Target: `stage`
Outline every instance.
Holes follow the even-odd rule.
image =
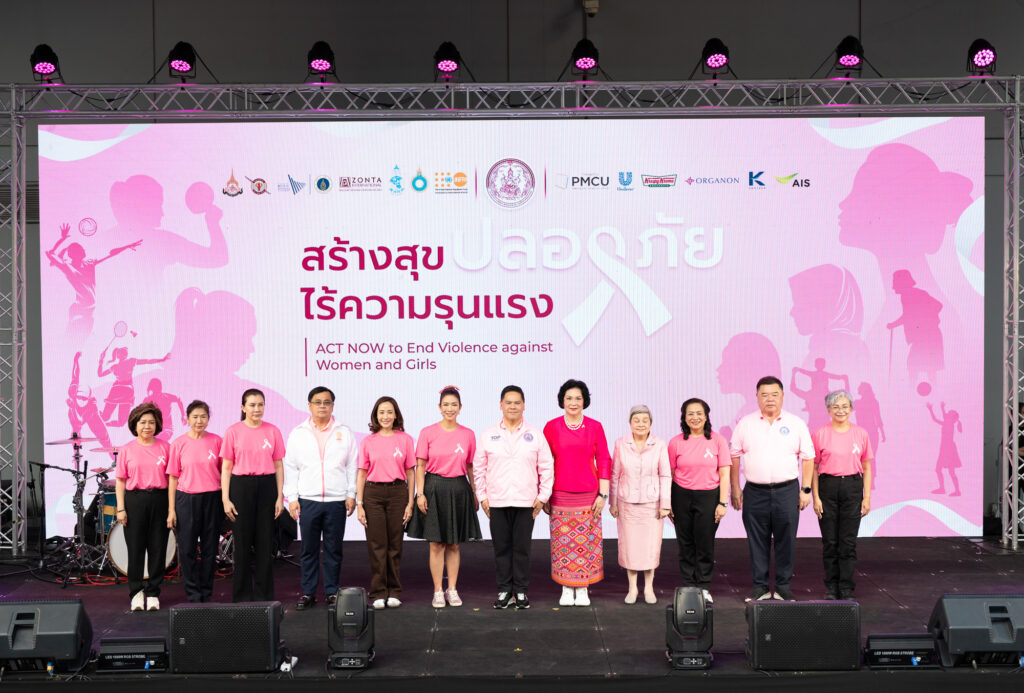
[[[717,571],[713,589],[715,620],[712,668],[705,672],[673,672],[665,658],[665,606],[670,602],[677,573],[675,542],[664,541],[661,567],[655,579],[659,603],[624,605],[626,572],[617,566],[615,540],[605,540],[606,579],[591,589],[591,607],[558,607],[560,588],[549,579],[548,542],[534,541],[529,610],[495,610],[490,606],[495,597],[493,557],[489,541],[463,545],[459,588],[464,607],[431,609],[426,544],[408,540],[403,559],[403,607],[376,612],[376,661],[366,671],[327,670],[326,610],[321,595],[314,609],[297,612],[299,568],[285,559],[275,563],[276,592],[286,611],[280,633],[287,649],[299,660],[290,677],[312,684],[338,679],[377,690],[420,690],[444,682],[447,690],[478,688],[541,686],[557,683],[559,690],[603,682],[674,689],[697,677],[703,685],[764,687],[771,684],[858,689],[882,686],[941,688],[1013,684],[1011,668],[904,671],[868,670],[844,673],[760,672],[750,669],[744,651],[747,630],[743,598],[751,588],[746,543],[740,538],[717,542]],[[1024,593],[1024,555],[1002,551],[997,542],[955,538],[861,538],[856,595],[861,605],[861,641],[870,634],[923,632],[937,598],[944,593]],[[184,599],[181,584],[165,583],[160,612],[129,613],[127,585],[60,587],[51,575],[31,574],[6,563],[0,583],[0,597],[6,600],[82,598],[94,630],[94,649],[103,637],[167,635],[168,608]],[[792,586],[798,601],[822,598],[820,542],[815,538],[798,540],[796,575]],[[228,676],[183,676],[155,673],[147,677],[146,689],[180,688],[183,677],[192,681],[276,685],[289,674]],[[365,586],[369,581],[365,543],[346,541],[341,584]],[[95,674],[90,665],[83,673],[96,685],[110,686],[140,679],[138,674]],[[46,674],[6,672],[2,684],[44,682]],[[214,598],[230,601],[230,579],[217,581]]]

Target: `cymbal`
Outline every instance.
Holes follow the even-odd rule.
[[[45,445],[63,445],[87,442],[94,442],[100,439],[93,437],[73,437],[65,439],[46,442]]]
[[[90,470],[93,474],[104,474],[114,470],[117,467],[111,467],[105,468],[101,467],[97,467]]]
[[[116,447],[99,447],[97,448],[92,448],[89,450],[93,452],[104,453],[117,453],[120,449]]]

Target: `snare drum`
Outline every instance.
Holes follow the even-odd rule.
[[[121,573],[127,576],[128,558],[128,551],[126,542],[124,525],[116,522],[112,527],[107,538],[107,551],[111,564]],[[169,534],[166,553],[165,568],[169,568],[175,560],[177,549],[176,539],[172,530],[168,530]],[[143,578],[148,580],[148,552],[147,550],[144,566]]]

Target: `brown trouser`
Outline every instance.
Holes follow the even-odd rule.
[[[363,493],[363,506],[367,521],[366,538],[371,574],[369,600],[393,598],[401,599],[400,566],[404,531],[403,514],[408,502],[408,485],[405,479],[387,483],[365,482]]]

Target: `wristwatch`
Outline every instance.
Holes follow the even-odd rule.
[[[598,496],[607,501],[608,497],[608,494],[604,494],[598,493]]]
[[[804,493],[809,494],[812,492],[812,488],[808,486],[806,487],[802,487],[801,490]]]
[[[728,507],[728,503],[724,502],[718,502],[718,505],[722,507]]]

